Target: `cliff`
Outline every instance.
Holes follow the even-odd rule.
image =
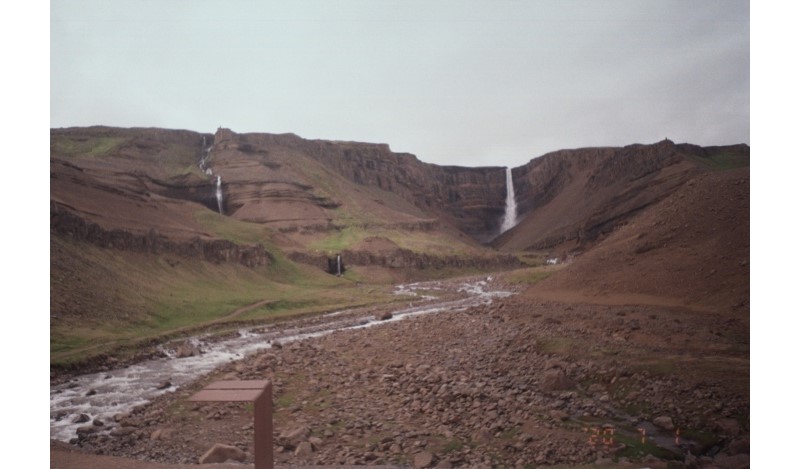
[[[497,167],[481,168],[470,168],[454,166],[440,166],[421,162],[412,154],[392,152],[388,145],[353,142],[306,140],[292,134],[236,134],[227,129],[219,129],[214,138],[214,163],[224,165],[233,160],[236,154],[246,154],[263,165],[272,164],[272,169],[276,170],[283,165],[281,158],[291,154],[294,158],[308,157],[334,172],[351,183],[398,196],[416,208],[394,207],[410,214],[427,218],[434,217],[481,242],[486,241],[496,235],[504,212],[505,196],[505,179],[504,168]],[[313,187],[313,182],[307,180],[300,189]],[[286,195],[302,198],[308,195],[286,193]],[[325,201],[334,206],[336,201]]]
[[[655,144],[645,145],[638,144],[614,148],[586,148],[553,152],[532,160],[528,164],[512,170],[517,198],[519,225],[495,240],[492,245],[503,249],[516,250],[528,249],[549,250],[557,248],[563,251],[586,248],[621,225],[643,209],[663,199],[695,176],[716,169],[749,165],[749,147],[745,145],[705,148],[688,144],[677,145],[667,139]]]

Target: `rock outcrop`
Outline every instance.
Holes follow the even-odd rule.
[[[144,252],[153,254],[171,253],[186,257],[200,258],[213,263],[234,262],[250,267],[269,265],[273,260],[273,256],[260,245],[241,246],[227,240],[217,239],[201,239],[197,237],[186,242],[182,242],[166,238],[153,229],[141,234],[118,229],[107,230],[95,223],[89,222],[74,214],[55,203],[51,203],[50,227],[51,233],[96,245],[105,248],[111,248],[125,251]]]
[[[420,253],[401,248],[397,248],[389,252],[376,252],[356,250],[343,250],[341,254],[343,260],[347,265],[368,266],[377,266],[394,269],[403,269],[407,268],[420,269],[432,269],[455,268],[459,269],[472,268],[488,268],[509,269],[522,267],[525,265],[512,255],[499,254],[492,256],[440,256],[424,253]],[[314,266],[331,273],[330,258],[324,254],[318,254],[296,251],[288,254],[289,258],[296,262]]]

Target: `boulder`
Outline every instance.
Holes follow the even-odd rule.
[[[305,441],[298,444],[294,452],[295,456],[302,459],[306,459],[311,457],[313,453],[313,448],[311,442]]]
[[[163,390],[172,387],[172,383],[169,381],[164,381],[156,388],[159,390]]]
[[[722,419],[718,419],[715,423],[715,428],[726,436],[731,437],[735,437],[739,435],[740,431],[740,427],[738,423],[735,419],[729,418],[724,418]]]
[[[199,458],[199,464],[221,463],[229,460],[233,460],[243,462],[247,459],[247,454],[239,448],[233,446],[217,443]]]
[[[301,426],[291,430],[289,430],[281,434],[279,437],[280,440],[285,441],[296,447],[298,445],[302,442],[306,441],[310,434],[311,434],[311,430],[306,426]]]
[[[308,442],[311,443],[312,447],[316,450],[317,450],[322,446],[323,442],[322,438],[312,436],[308,438]]]
[[[158,428],[150,434],[150,440],[163,440],[171,438],[172,434],[173,434],[174,430],[170,428]]]
[[[99,427],[92,425],[88,425],[84,426],[78,427],[76,431],[79,436],[82,436],[91,434],[95,433],[99,431]]]
[[[434,456],[431,452],[427,451],[423,451],[414,455],[414,468],[422,468],[429,467],[433,462]]]
[[[185,358],[200,355],[200,350],[196,347],[190,344],[182,344],[176,349],[175,354],[175,358]]]
[[[382,321],[392,319],[393,315],[391,312],[387,311],[379,315],[378,319]]]
[[[653,424],[657,426],[666,430],[672,430],[675,428],[672,419],[668,416],[659,416],[653,420]]]
[[[570,390],[575,388],[575,384],[566,375],[561,368],[551,368],[544,373],[541,382],[541,388],[545,391],[557,391]]]
[[[111,436],[116,437],[121,437],[130,435],[136,431],[136,428],[132,427],[117,427],[113,429],[112,429],[110,433]]]

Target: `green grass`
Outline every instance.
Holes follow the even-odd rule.
[[[625,444],[625,448],[616,456],[621,457],[636,459],[642,458],[648,455],[652,455],[663,460],[672,460],[681,458],[674,453],[658,446],[646,439],[643,444],[640,435],[629,436],[618,431],[614,436],[614,441]]]
[[[178,264],[164,257],[107,250],[79,243],[61,242],[63,248],[82,260],[81,270],[94,271],[102,266],[104,274],[88,278],[78,277],[60,291],[70,291],[87,284],[92,286],[94,302],[85,303],[84,316],[78,318],[65,315],[57,320],[51,320],[50,337],[51,365],[75,363],[120,347],[128,347],[213,325],[219,328],[244,322],[262,322],[356,306],[397,300],[387,288],[373,285],[368,288],[343,278],[332,276],[311,267],[292,263],[281,256],[271,266],[253,269],[234,263],[214,264],[194,259],[180,258]],[[263,302],[262,306],[233,315],[236,309]],[[121,314],[108,315],[106,309],[110,301]]]
[[[539,341],[538,349],[542,353],[548,353],[569,356],[575,348],[581,346],[580,340],[564,337],[560,337],[558,338],[546,338]]]
[[[278,408],[287,408],[291,407],[294,403],[294,396],[288,394],[284,394],[279,396],[275,399],[275,406]]]
[[[737,153],[731,152],[722,152],[720,153],[714,154],[709,157],[690,156],[691,159],[713,170],[720,171],[732,169],[749,166],[749,156],[743,156]]]
[[[338,252],[350,248],[370,235],[365,229],[351,226],[337,231],[333,231],[332,234],[321,240],[311,244],[310,248],[328,252]]]
[[[217,237],[231,241],[237,244],[249,245],[260,244],[271,251],[270,240],[272,235],[271,231],[262,225],[238,220],[223,216],[213,211],[205,209],[195,210],[193,215],[195,220],[207,230]]]
[[[517,270],[508,274],[507,278],[510,282],[518,284],[531,285],[535,284],[549,277],[554,273],[554,269],[540,266],[531,268]]]
[[[107,155],[129,139],[122,137],[98,137],[84,138],[61,135],[51,136],[51,153],[58,155],[92,157],[98,157]]]
[[[340,252],[346,249],[352,249],[365,239],[371,237],[377,237],[384,238],[395,244],[398,248],[405,249],[418,253],[431,255],[439,257],[448,256],[473,255],[480,254],[480,251],[452,237],[443,234],[439,232],[419,230],[412,231],[382,228],[373,226],[366,228],[357,222],[350,220],[350,225],[338,231],[334,231],[323,239],[310,244],[310,248],[331,253]]]
[[[442,453],[449,453],[462,450],[465,444],[460,440],[456,438],[453,438],[445,443],[442,447]]]

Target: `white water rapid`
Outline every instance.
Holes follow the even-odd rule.
[[[407,318],[426,314],[461,311],[474,306],[492,303],[493,299],[510,296],[512,292],[489,289],[489,278],[459,284],[436,282],[409,284],[396,287],[395,294],[412,296],[416,304],[393,312],[390,320],[380,320],[379,316],[365,310],[348,310],[329,313],[319,317],[273,325],[241,329],[236,337],[219,340],[206,336],[199,336],[189,339],[192,345],[202,351],[199,355],[179,358],[169,343],[162,347],[164,357],[138,363],[124,368],[77,376],[62,384],[50,385],[50,438],[67,442],[76,437],[78,428],[98,419],[105,423],[102,432],[110,432],[115,426],[113,415],[131,411],[135,406],[147,403],[158,396],[176,390],[227,363],[258,351],[271,348],[272,344],[312,339],[339,330],[349,330],[384,325]],[[443,300],[420,294],[416,291],[449,290],[451,299],[456,294],[456,299]],[[88,423],[77,423],[77,419],[82,413],[89,417]]]
[[[501,226],[500,233],[502,233],[514,227],[518,223],[517,216],[517,211],[514,188],[511,168],[509,166],[506,170],[506,185],[507,191],[505,213],[503,221]]]
[[[223,197],[221,181],[221,176],[218,175],[216,178],[216,198],[218,206],[219,213],[224,216],[223,209]]]

